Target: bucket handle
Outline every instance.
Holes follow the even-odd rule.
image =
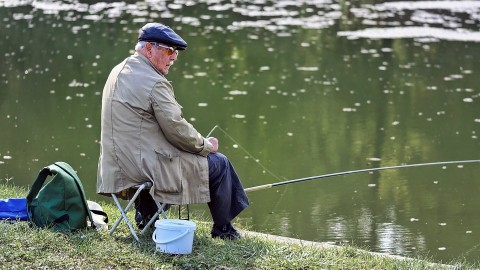
[[[155,243],[160,244],[166,244],[177,240],[181,238],[190,232],[189,231],[188,229],[186,230],[181,234],[179,236],[175,237],[174,238],[163,242],[157,241],[156,237],[156,233],[155,232],[152,234],[152,238]]]

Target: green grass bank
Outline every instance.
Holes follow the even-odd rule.
[[[187,255],[169,255],[155,251],[155,245],[151,238],[152,231],[140,237],[143,242],[137,243],[130,234],[126,226],[120,226],[112,237],[106,230],[83,230],[70,234],[57,233],[44,229],[30,228],[26,222],[13,223],[0,222],[0,269],[7,269],[475,269],[479,267],[458,262],[451,266],[434,264],[426,259],[421,260],[392,258],[387,256],[381,256],[351,247],[331,247],[325,248],[281,242],[260,236],[248,235],[237,241],[226,241],[210,238],[211,223],[205,222],[206,218],[194,216],[192,220],[197,224],[192,253]],[[25,197],[28,192],[26,189],[10,185],[0,184],[0,198]],[[110,227],[118,216],[118,212],[113,204],[101,204],[110,217]],[[133,211],[128,214],[133,217]]]

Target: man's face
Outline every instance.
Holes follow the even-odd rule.
[[[161,72],[163,75],[167,75],[170,67],[177,58],[178,56],[178,51],[171,47],[162,44],[156,43],[147,43],[149,47],[146,48],[150,50],[150,56],[151,54],[150,60],[157,70]]]

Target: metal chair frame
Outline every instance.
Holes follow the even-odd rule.
[[[124,209],[115,194],[111,194],[112,197],[121,215],[119,217],[114,224],[109,232],[110,236],[114,232],[122,220],[124,220],[128,227],[132,235],[137,242],[141,242],[139,238],[126,214],[131,207],[134,203],[135,199],[139,196],[140,192],[145,189],[149,189],[154,185],[149,181],[133,187],[133,188],[137,190],[129,201],[126,207]],[[141,235],[156,221],[157,217],[161,214],[164,219],[168,219],[163,208],[167,203],[162,204],[158,202],[156,202],[158,210],[145,226],[139,233]]]

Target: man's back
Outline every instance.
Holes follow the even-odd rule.
[[[197,182],[195,186],[208,180],[208,169],[206,158],[197,156],[203,149],[203,138],[198,133],[181,115],[181,107],[175,99],[172,87],[165,77],[158,72],[142,54],[135,54],[113,68],[103,90],[101,122],[101,152],[97,185],[97,193],[116,193],[140,182],[147,180],[154,182],[155,189],[164,202],[177,203],[205,202],[209,200],[206,183],[203,189],[194,188],[193,193],[180,194],[190,186],[189,181]],[[186,166],[196,168],[195,170],[185,170]]]

